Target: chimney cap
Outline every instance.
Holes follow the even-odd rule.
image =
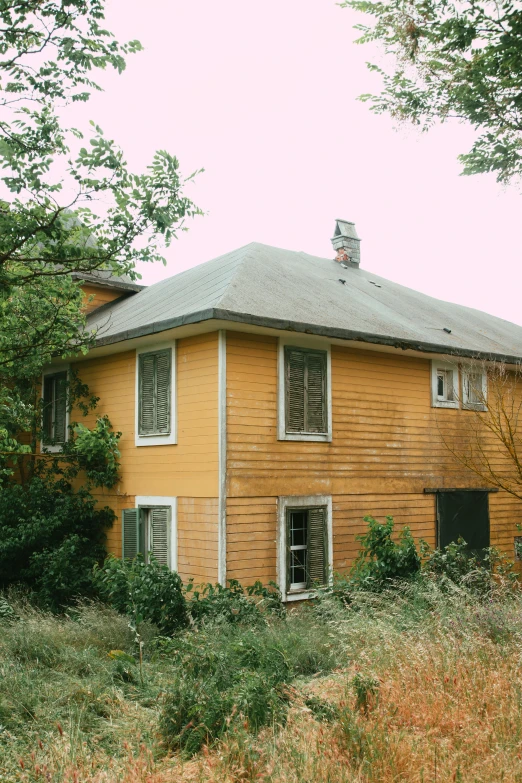
[[[357,233],[354,222],[341,219],[336,219],[336,223],[334,232],[334,236],[332,239],[342,236],[349,238],[358,240],[360,239]]]

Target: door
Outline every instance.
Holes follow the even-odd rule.
[[[472,553],[481,556],[484,549],[490,546],[489,501],[489,493],[485,491],[475,491],[458,490],[446,492],[442,491],[437,492],[437,501],[438,545],[441,549],[461,537],[467,544]]]

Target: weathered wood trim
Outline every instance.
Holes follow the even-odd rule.
[[[455,488],[450,488],[443,487],[439,488],[424,488],[424,494],[435,494],[441,492],[484,492],[495,493],[499,492],[499,488],[495,487],[491,488],[487,487]]]
[[[219,480],[218,529],[218,581],[220,585],[226,586],[226,499],[227,433],[226,429],[227,425],[226,352],[226,333],[223,329],[218,332],[218,442]]]

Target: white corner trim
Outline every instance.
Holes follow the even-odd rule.
[[[177,443],[177,383],[176,360],[176,341],[151,344],[136,349],[135,368],[135,446],[146,446],[171,445]],[[171,349],[171,432],[167,434],[139,435],[139,357],[142,353]]]
[[[227,449],[227,402],[226,375],[227,371],[226,364],[226,330],[219,330],[218,335],[218,473],[219,477],[218,524],[218,583],[226,587],[226,564],[227,560],[226,541],[226,471]]]
[[[459,372],[458,365],[447,361],[432,359],[431,364],[430,382],[431,388],[431,406],[442,408],[459,408],[460,404],[459,399],[460,395],[459,390]],[[437,394],[437,371],[440,369],[447,371],[452,372],[454,394],[455,400],[439,400]]]
[[[41,396],[43,399],[44,387],[44,378],[48,375],[52,375],[63,372],[67,372],[67,380],[69,380],[70,363],[58,366],[50,367],[42,371],[41,388]],[[63,444],[48,445],[50,444],[44,444],[43,437],[40,441],[40,453],[59,453],[63,451]],[[65,433],[66,441],[69,440],[69,426],[70,422],[69,401],[67,398],[65,424]]]
[[[277,500],[277,581],[283,601],[305,600],[313,595],[313,591],[307,590],[292,591],[287,593],[286,582],[287,557],[286,548],[286,516],[288,508],[298,508],[303,507],[308,508],[320,506],[326,507],[327,511],[328,566],[329,578],[329,583],[332,583],[333,575],[333,528],[332,495],[312,495],[310,496],[280,496]]]
[[[331,344],[323,339],[310,337],[306,336],[278,338],[278,370],[277,374],[278,382],[277,416],[278,428],[277,436],[278,440],[306,442],[331,442],[333,429],[332,422],[332,386],[331,353]],[[284,353],[287,345],[325,351],[327,355],[327,374],[326,385],[327,407],[327,433],[287,433],[285,417],[285,370]]]
[[[135,503],[136,508],[169,507],[171,511],[170,526],[168,537],[169,566],[172,571],[177,571],[178,561],[178,546],[177,523],[177,497],[167,496],[135,496]]]

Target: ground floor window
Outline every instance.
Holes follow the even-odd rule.
[[[332,566],[331,527],[331,497],[285,497],[279,498],[279,531],[278,580],[285,598],[289,600],[311,590],[316,586],[327,584],[329,580]]]
[[[175,538],[173,532],[173,509],[171,504],[162,506],[141,506],[130,509],[124,509],[122,517],[122,556],[126,559],[133,559],[138,554],[142,554],[147,562],[151,555],[160,564],[175,568]]]
[[[489,492],[482,490],[437,491],[437,545],[442,548],[461,538],[465,540],[471,552],[480,556],[485,548],[490,547]]]

